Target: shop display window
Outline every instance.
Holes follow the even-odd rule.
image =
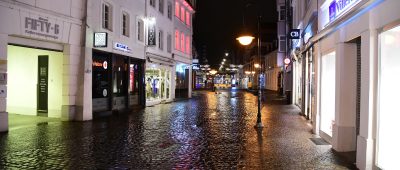
[[[93,98],[104,98],[109,97],[110,93],[109,88],[110,90],[110,82],[109,84],[110,78],[110,71],[111,67],[110,66],[109,57],[105,55],[95,54],[93,56],[93,71],[92,76],[93,81],[92,86],[93,86],[92,90],[92,94]]]
[[[150,101],[155,100],[160,100],[169,99],[170,97],[170,87],[169,89],[170,83],[170,72],[165,69],[161,68],[149,68],[147,69],[146,70],[146,83],[146,100]]]
[[[140,78],[139,69],[140,69],[138,64],[130,64],[129,67],[129,94],[134,95],[138,95],[139,91],[139,84]]]
[[[126,94],[126,78],[127,70],[126,57],[118,56],[114,56],[113,59],[113,78],[112,82],[113,92],[116,96],[122,96]]]
[[[399,101],[397,97],[400,96],[400,76],[400,26],[395,27],[380,34],[379,54],[380,59],[379,74],[379,83],[378,106],[377,153],[377,166],[382,169],[398,169],[398,162],[399,158],[395,155],[400,152],[400,146],[398,145],[400,141],[400,136],[397,135],[400,128],[398,121],[400,117],[397,106]]]
[[[322,56],[321,75],[321,104],[320,102],[321,108],[321,130],[325,133],[330,136],[332,136],[333,126],[335,119],[335,64],[335,52],[333,52],[326,55]]]

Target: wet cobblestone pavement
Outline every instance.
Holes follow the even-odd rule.
[[[262,108],[262,119],[264,126],[262,131],[254,130],[257,110],[257,97],[250,93],[242,91],[221,91],[217,93],[200,91],[195,93],[193,99],[149,107],[137,113],[117,115],[88,122],[50,122],[12,130],[5,134],[0,134],[0,169],[291,169],[353,169],[353,165],[348,163],[334,153],[329,145],[315,145],[309,138],[316,137],[310,133],[311,129],[306,120],[298,114],[299,110],[295,106],[281,105],[282,101],[270,94],[266,96],[268,104]]]

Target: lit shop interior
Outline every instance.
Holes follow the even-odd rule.
[[[147,68],[146,67],[145,80],[146,87],[145,85],[146,97],[146,101],[150,101],[165,100],[170,99],[171,94],[170,91],[171,73],[168,69],[161,67],[154,67],[154,63],[153,65],[152,63],[153,67]]]
[[[62,88],[63,80],[62,76],[63,68],[63,53],[59,51],[37,49],[12,45],[8,45],[7,48],[8,53],[7,64],[8,77],[7,88],[7,112],[11,114],[32,115],[37,115],[49,117],[61,117],[62,97]]]

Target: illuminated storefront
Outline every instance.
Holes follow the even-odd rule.
[[[93,55],[92,91],[93,103],[93,110],[95,117],[97,112],[98,113],[113,111],[121,111],[136,107],[140,107],[144,105],[144,101],[142,101],[141,97],[144,93],[143,84],[139,82],[143,76],[143,61],[125,56],[94,50]]]
[[[400,145],[399,147],[400,138],[397,134],[400,127],[398,121],[400,117],[397,111],[398,109],[398,96],[400,96],[400,76],[400,25],[396,26],[396,27],[385,30],[380,34],[379,45],[380,50],[379,55],[380,62],[379,69],[379,74],[378,105],[377,145],[377,166],[382,169],[398,169],[398,158],[395,154],[400,153]]]
[[[8,57],[8,84],[7,107],[7,113],[26,115],[36,115],[61,118],[62,98],[62,84],[63,52],[52,50],[36,49],[12,45],[7,45]]]
[[[177,63],[176,66],[176,79],[175,94],[175,98],[186,98],[188,97],[189,87],[189,65],[187,64],[181,63]]]
[[[149,106],[163,102],[170,101],[172,100],[171,90],[171,67],[169,66],[165,66],[153,63],[148,63],[146,68],[145,75],[145,85],[146,101],[146,105]]]

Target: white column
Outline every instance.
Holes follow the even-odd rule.
[[[377,89],[376,91],[378,77],[377,79],[378,67],[377,68],[378,59],[378,34],[376,30],[371,30],[364,32],[361,36],[361,83],[360,122],[360,133],[357,138],[357,157],[356,164],[359,169],[374,169],[375,151],[374,152],[375,140],[375,128],[376,105]]]
[[[7,84],[5,80],[4,83],[0,85],[0,132],[4,132],[8,131],[8,114],[6,111],[6,107],[7,99],[6,101],[7,95]],[[0,76],[4,76],[1,78],[8,78],[3,75],[7,76],[7,53],[8,35],[6,34],[0,34]]]
[[[355,126],[356,122],[356,92],[357,70],[356,72],[357,64],[357,49],[356,44],[352,43],[338,43],[336,50],[336,105],[335,122],[333,125],[332,148],[339,152],[356,151],[356,130]]]
[[[170,87],[171,93],[170,93],[171,95],[171,99],[173,100],[175,99],[175,95],[176,81],[176,62],[172,68],[171,66],[171,78],[170,82],[171,81],[170,85],[171,89]]]

